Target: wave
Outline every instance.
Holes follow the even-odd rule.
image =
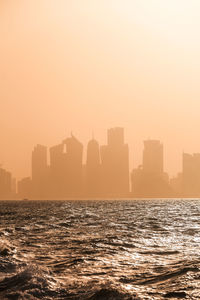
[[[184,297],[194,299],[200,299],[200,291],[198,285],[200,277],[200,257],[198,251],[199,232],[200,224],[190,211],[191,201],[184,204],[180,202],[170,204],[162,202],[145,202],[133,200],[134,202],[116,202],[108,203],[96,202],[80,203],[74,201],[68,202],[42,202],[14,203],[8,202],[0,206],[0,300],[37,300],[41,299],[70,300],[89,300],[140,299],[160,299],[178,297]],[[199,200],[195,208],[200,212],[200,205]]]
[[[129,293],[121,291],[116,290],[118,289],[112,288],[103,288],[99,290],[94,292],[93,295],[90,296],[85,299],[88,300],[125,300],[140,299],[136,296],[138,295],[130,295]]]
[[[57,268],[67,267],[78,264],[83,262],[83,259],[79,258],[74,258],[70,260],[55,261],[49,265],[55,270],[52,272],[46,267],[40,267],[35,264],[29,264],[18,260],[14,254],[16,249],[5,240],[0,243],[0,299],[11,300],[27,300],[25,299],[34,300],[38,299],[81,300],[126,300],[139,299],[136,295],[130,294],[123,290],[120,286],[116,287],[112,287],[110,283],[105,283],[105,281],[103,286],[101,281],[97,283],[89,280],[86,284],[82,283],[76,284],[78,283],[73,284],[70,281],[62,284],[54,278],[54,274],[57,273]],[[87,274],[85,276],[98,275],[104,275],[107,273],[97,273]]]
[[[134,300],[139,299],[136,294],[130,294],[125,291],[118,288],[112,287],[108,285],[103,287],[98,286],[91,288],[91,284],[85,285],[80,289],[79,287],[76,292],[76,286],[72,292],[72,286],[69,287],[69,289],[57,286],[57,282],[50,277],[43,273],[38,270],[39,269],[29,267],[16,274],[12,276],[6,277],[0,282],[0,299],[17,299],[24,300],[28,299],[33,300],[40,299],[79,300]]]
[[[175,250],[174,251],[172,250],[170,251],[145,251],[139,252],[140,254],[149,255],[165,255],[169,256],[167,255],[172,255],[180,253],[179,251]]]
[[[189,272],[195,272],[195,273],[200,271],[198,267],[194,265],[195,266],[187,266],[180,268],[176,270],[168,271],[164,273],[157,275],[150,276],[144,279],[128,278],[122,277],[120,280],[120,282],[127,283],[131,283],[135,285],[149,285],[163,282],[167,280],[173,279],[186,274]]]
[[[26,263],[17,259],[15,255],[16,249],[6,240],[0,241],[0,299],[43,299],[44,295],[48,299],[53,299],[58,293],[57,288],[58,290],[59,285],[47,269],[42,269],[34,265],[29,265]]]

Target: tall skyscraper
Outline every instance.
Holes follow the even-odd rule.
[[[101,191],[100,172],[100,153],[99,146],[98,142],[94,139],[93,139],[88,142],[87,148],[86,167],[86,196],[99,196]]]
[[[18,182],[18,196],[21,198],[31,198],[32,196],[32,181],[30,177],[25,177],[27,178],[24,178],[19,181]]]
[[[124,129],[120,127],[114,127],[116,128],[112,128],[108,129],[107,134],[107,142],[108,146],[113,147],[120,147],[124,145]]]
[[[48,173],[47,158],[47,147],[46,147],[42,145],[37,145],[32,152],[32,195],[36,197],[44,197],[46,196],[47,182]]]
[[[0,168],[0,198],[6,199],[6,198],[11,196],[12,190],[12,177],[11,173],[2,168]]]
[[[60,144],[50,148],[50,180],[51,184],[52,196],[57,197],[63,198],[81,196],[83,187],[82,184],[82,166],[83,146],[72,134],[71,137],[67,138]]]
[[[132,183],[132,194],[137,197],[157,197],[172,196],[172,190],[169,184],[168,174],[164,172],[164,166],[163,168],[164,163],[163,158],[163,145],[157,140],[148,140],[144,142],[143,159],[143,165],[136,169],[134,169],[131,175]]]
[[[158,173],[156,174],[162,173],[164,168],[163,165],[163,145],[157,140],[148,140],[144,141],[143,160],[143,169],[145,172]]]
[[[200,195],[200,153],[196,153],[192,155],[191,154],[183,153],[182,163],[183,163],[182,169],[183,167],[182,174],[182,187],[183,195],[186,197],[199,197]]]
[[[107,196],[124,197],[128,195],[129,191],[129,152],[128,145],[124,143],[124,132],[123,128],[117,127],[108,130],[108,144],[101,147],[100,152],[101,150],[102,172],[102,192]]]
[[[66,149],[65,157],[64,158],[65,174],[66,194],[69,196],[81,196],[83,192],[83,181],[82,183],[83,175],[83,166],[82,162],[83,158],[83,146],[81,142],[73,135],[70,135],[72,136],[63,141],[63,143]]]
[[[49,188],[49,193],[52,198],[55,198],[64,197],[65,193],[65,186],[64,177],[65,173],[64,156],[63,151],[65,146],[61,143],[50,148],[50,169]]]

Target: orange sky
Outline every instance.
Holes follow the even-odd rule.
[[[86,145],[94,130],[96,139],[102,144],[106,142],[106,129],[115,126],[121,126],[125,128],[126,139],[130,146],[131,167],[140,164],[144,138],[160,139],[164,143],[165,155],[165,169],[172,175],[181,169],[181,152],[200,152],[200,54],[200,41],[199,37],[200,19],[200,0],[42,0],[0,0],[0,6],[0,119],[1,131],[0,163],[19,178],[30,174],[30,159],[33,146],[38,143],[50,146],[57,144],[73,131],[74,135]]]

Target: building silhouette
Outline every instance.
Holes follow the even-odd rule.
[[[65,171],[65,179],[66,191],[66,195],[70,196],[75,197],[81,196],[83,193],[83,184],[82,180],[83,166],[83,147],[82,143],[78,141],[79,140],[74,137],[76,136],[70,135],[72,136],[63,141],[63,143],[66,148],[66,152],[64,161]]]
[[[170,185],[172,189],[174,192],[174,197],[182,197],[183,195],[183,183],[182,172],[179,172],[178,174],[170,179]]]
[[[173,194],[172,188],[170,187],[168,174],[164,172],[163,145],[157,140],[144,140],[143,160],[143,164],[136,169],[133,170],[131,175],[132,187],[132,195],[138,197],[171,197]]]
[[[2,199],[6,199],[11,197],[15,195],[14,194],[12,188],[12,174],[4,169],[2,168],[0,168],[0,198]]]
[[[188,154],[183,152],[182,163],[182,172],[169,179],[168,175],[164,170],[164,165],[163,144],[158,140],[145,140],[144,144],[142,164],[136,168],[129,175],[129,151],[128,146],[124,141],[124,129],[120,127],[116,127],[107,130],[107,144],[100,146],[98,142],[93,138],[88,142],[85,165],[83,162],[83,144],[73,135],[67,138],[59,144],[50,148],[50,162],[48,166],[48,154],[47,147],[40,145],[36,145],[32,152],[31,177],[27,177],[18,181],[17,187],[18,197],[22,198],[43,199],[92,198],[100,197],[103,198],[142,197],[146,198],[169,197],[200,197],[200,153]],[[15,198],[16,190],[16,182],[11,173],[0,167],[0,199]],[[131,179],[131,191],[129,191],[129,179]]]
[[[54,146],[50,148],[50,181],[51,189],[50,187],[51,196],[64,198],[67,197],[76,197],[81,196],[83,191],[82,175],[83,169],[82,171],[83,146],[72,134],[71,137],[64,140],[61,144]]]
[[[27,199],[32,198],[32,181],[30,177],[26,177],[18,181],[18,189],[17,187],[18,193],[18,197],[21,199]]]
[[[48,185],[47,187],[48,181],[48,174],[47,155],[47,147],[37,144],[39,145],[35,146],[32,152],[32,191],[31,193],[33,197],[40,198],[45,198],[46,196]]]
[[[182,192],[184,197],[199,197],[200,195],[200,153],[195,153],[191,155],[192,154],[183,153],[182,160]]]
[[[102,182],[101,189],[102,193],[106,196],[113,197],[127,197],[129,194],[129,152],[128,145],[124,143],[124,129],[119,127],[115,127],[117,128],[112,128],[108,130],[107,135],[107,145],[103,145],[100,149],[102,166],[101,167],[101,184]]]
[[[147,140],[145,141],[144,141],[143,160],[143,168],[144,172],[151,173],[162,174],[164,169],[163,164],[164,160],[163,159],[163,145],[157,140]]]
[[[87,147],[86,168],[86,172],[85,177],[86,175],[85,186],[86,184],[85,191],[85,195],[90,197],[95,196],[93,197],[97,197],[101,195],[101,169],[100,154],[100,150],[98,142],[93,138],[93,139],[89,141]]]
[[[64,154],[64,145],[61,143],[50,148],[50,171],[49,186],[50,198],[52,195],[52,198],[57,197],[64,197],[65,195],[65,188],[66,190],[65,183],[65,173]]]

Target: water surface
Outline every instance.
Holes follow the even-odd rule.
[[[174,296],[186,299],[200,299],[200,199],[191,200],[170,199],[168,200],[78,201],[0,201],[0,299],[121,299],[166,299]]]

